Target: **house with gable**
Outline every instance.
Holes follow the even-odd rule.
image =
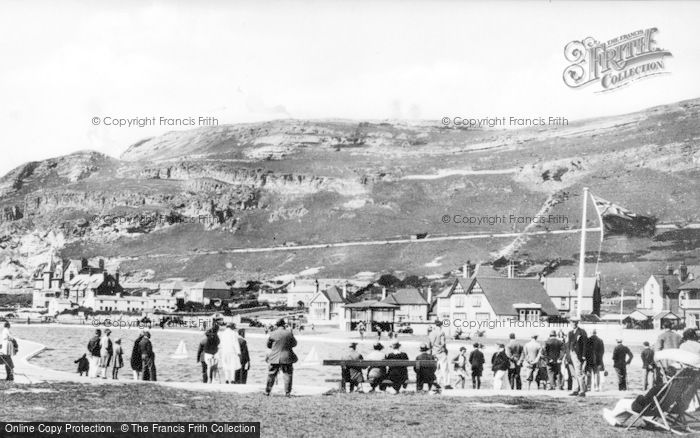
[[[425,322],[428,321],[429,302],[431,301],[431,293],[429,287],[427,295],[415,288],[401,288],[390,294],[380,302],[387,304],[393,304],[398,306],[395,311],[395,322],[400,323]]]
[[[435,308],[435,314],[440,319],[467,321],[540,321],[559,315],[559,311],[551,300],[540,281],[534,278],[519,278],[498,276],[494,271],[481,275],[482,270],[478,270],[472,277],[467,276],[469,270],[465,270],[465,275],[454,279],[437,297],[437,302]],[[457,330],[454,322],[446,330],[452,334]]]
[[[344,324],[343,321],[345,316],[344,305],[355,302],[348,294],[347,286],[339,287],[335,285],[325,290],[318,291],[310,300],[308,306],[308,317],[309,321],[316,322],[327,321],[339,323],[343,328]]]
[[[578,282],[575,274],[569,277],[562,277],[546,276],[541,278],[542,284],[552,301],[559,311],[561,315],[573,315],[578,313]],[[600,312],[602,300],[600,282],[598,277],[584,277],[582,285],[582,293],[581,314],[594,314],[600,316]]]

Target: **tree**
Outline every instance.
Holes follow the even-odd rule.
[[[393,287],[396,285],[401,283],[401,280],[395,276],[391,274],[383,274],[379,279],[377,282],[380,285],[386,287]]]

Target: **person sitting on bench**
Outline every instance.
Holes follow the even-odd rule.
[[[435,386],[435,393],[440,393],[440,387],[436,380],[435,368],[429,367],[421,367],[417,365],[413,368],[416,374],[416,390],[422,393],[424,384],[427,384],[428,392]],[[416,361],[436,361],[436,358],[428,352],[429,348],[427,344],[423,343],[418,349],[422,352],[416,357]]]
[[[406,387],[406,383],[408,379],[408,372],[406,366],[390,366],[388,369],[388,378],[391,380],[393,389],[399,394],[401,388]],[[400,351],[401,344],[398,342],[392,343],[392,351],[385,358],[389,360],[409,360],[408,355],[404,352]]]
[[[370,392],[374,392],[378,386],[382,392],[387,388],[382,382],[386,376],[386,367],[372,367],[368,369],[367,379],[371,387]],[[367,356],[367,360],[385,360],[387,355],[383,352],[384,346],[378,342],[373,346],[374,350]]]
[[[362,392],[361,385],[364,380],[362,368],[352,367],[343,367],[342,370],[343,391],[345,391],[345,383],[349,383],[349,392],[354,392],[357,386],[359,388],[358,392]],[[363,356],[358,352],[356,350],[357,342],[352,342],[348,345],[348,349],[341,358],[343,360],[362,360]]]

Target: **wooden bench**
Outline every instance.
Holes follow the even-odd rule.
[[[433,360],[394,360],[387,359],[383,360],[323,360],[323,366],[340,366],[341,370],[340,389],[344,391],[346,382],[343,377],[344,375],[343,371],[347,368],[358,368],[389,367],[404,367],[433,369],[437,369],[437,361]],[[391,382],[382,382],[386,384]]]

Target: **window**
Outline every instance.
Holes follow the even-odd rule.
[[[487,321],[490,319],[490,315],[491,314],[482,312],[483,313],[476,313],[475,318],[478,321]]]
[[[567,298],[561,298],[561,300],[560,307],[562,308],[566,308],[567,306]]]
[[[481,307],[481,296],[473,296],[472,299],[472,303],[473,307]]]
[[[463,295],[455,295],[455,307],[464,307],[465,303],[465,296]]]

